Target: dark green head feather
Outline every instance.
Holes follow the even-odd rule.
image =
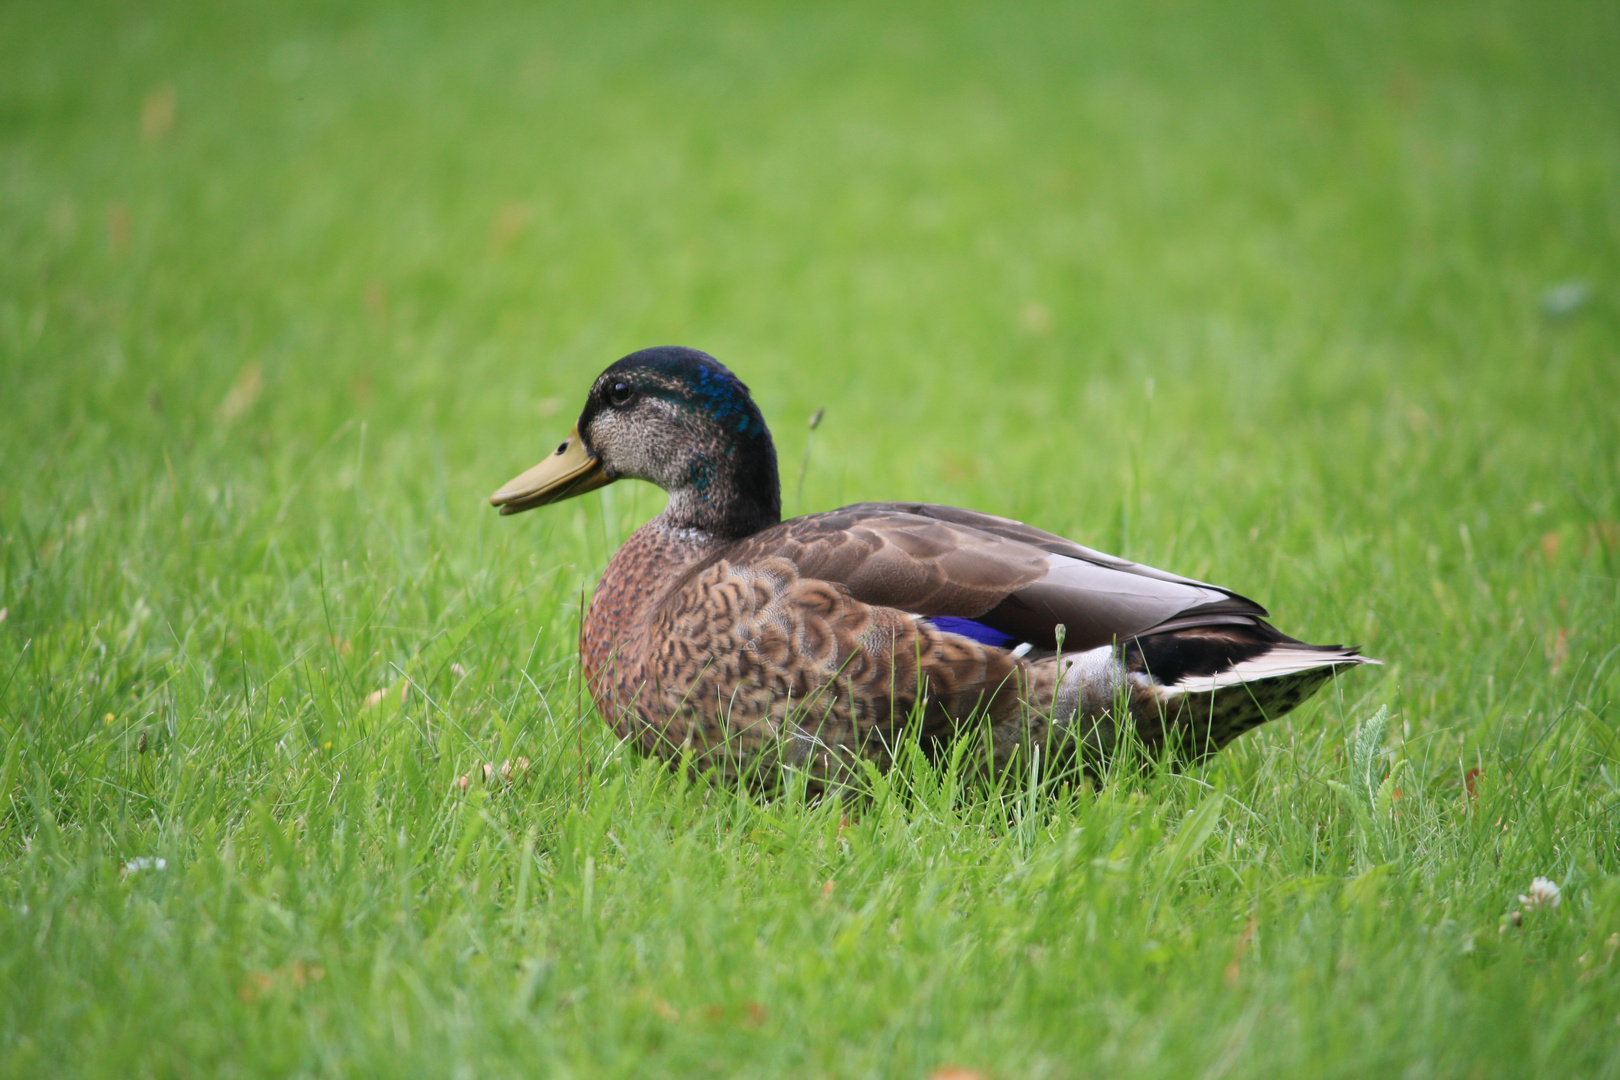
[[[765,421],[747,388],[729,369],[704,352],[684,347],[657,347],[630,354],[607,368],[595,382],[579,419],[579,430],[590,452],[600,455],[611,475],[647,479],[672,494],[668,515],[674,524],[728,536],[746,535],[780,521],[779,481],[774,447]]]

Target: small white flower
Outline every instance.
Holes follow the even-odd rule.
[[[162,870],[168,865],[163,857],[139,856],[128,861],[124,866],[124,870],[131,873],[149,869]]]
[[[1532,880],[1528,894],[1521,894],[1518,898],[1520,904],[1527,909],[1543,906],[1556,908],[1561,903],[1561,891],[1559,886],[1551,880],[1543,877],[1537,877]]]

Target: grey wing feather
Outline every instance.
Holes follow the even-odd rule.
[[[804,575],[839,584],[858,600],[931,616],[953,615],[975,619],[1048,649],[1056,645],[1056,627],[1062,624],[1064,649],[1090,648],[1156,630],[1226,623],[1255,624],[1267,614],[1261,606],[1229,590],[1108,555],[1013,520],[952,507],[915,503],[865,503],[786,522],[738,542],[725,556],[733,562],[772,556],[790,558]]]
[[[1267,615],[1262,606],[1228,589],[1127,560],[1086,547],[1064,537],[1038,529],[1016,520],[964,509],[934,504],[898,503],[863,503],[844,508],[845,512],[865,510],[880,511],[896,511],[958,524],[1030,545],[1052,554],[1061,555],[1138,576],[1210,589],[1244,602],[1250,614]]]
[[[1253,603],[1213,586],[1178,580],[1164,580],[1061,555],[1051,555],[1049,571],[1041,580],[1013,591],[981,621],[1044,647],[1056,647],[1056,626],[1063,625],[1063,649],[1089,649],[1158,629],[1172,620],[1183,627],[1237,621],[1252,623],[1263,614]]]

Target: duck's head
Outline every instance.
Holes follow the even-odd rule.
[[[694,348],[660,347],[635,352],[611,365],[595,380],[573,431],[547,458],[504,485],[489,500],[507,515],[567,499],[626,477],[650,481],[671,494],[665,517],[669,524],[726,537],[744,536],[780,521],[779,482],[774,448],[768,429],[746,386],[713,357]]]

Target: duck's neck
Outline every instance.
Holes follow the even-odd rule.
[[[740,539],[780,522],[780,490],[775,451],[767,434],[762,431],[756,443],[745,448],[734,445],[718,451],[696,452],[688,459],[682,483],[669,489],[669,504],[657,520],[670,529],[695,531],[723,541]]]

